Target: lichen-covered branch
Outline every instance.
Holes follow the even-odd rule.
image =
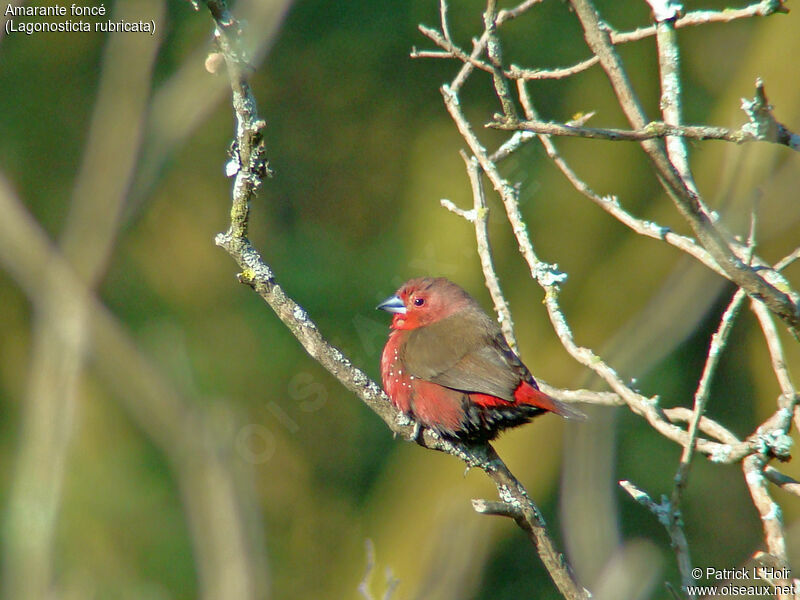
[[[682,582],[682,588],[687,592],[689,587],[697,583],[692,575],[692,569],[688,542],[679,513],[676,512],[676,508],[666,496],[662,496],[661,502],[657,503],[644,491],[628,480],[623,480],[618,483],[633,499],[650,510],[657,519],[666,529],[670,538],[670,543],[676,555]]]
[[[476,241],[476,247],[480,259],[486,285],[492,298],[501,328],[505,338],[512,350],[517,351],[517,343],[510,309],[501,289],[499,279],[495,271],[488,231],[489,208],[487,206],[480,167],[476,159],[467,157],[462,151],[473,194],[473,209],[468,213],[458,209],[450,203],[442,202],[443,206],[465,218],[475,225]]]
[[[765,459],[756,453],[745,458],[742,463],[745,480],[756,508],[761,519],[764,532],[764,537],[769,554],[776,558],[782,569],[789,566],[783,523],[782,512],[779,506],[772,498],[767,487],[767,482],[764,476]],[[776,596],[781,600],[787,600],[795,598],[795,594],[788,594],[782,591],[789,587],[789,580],[780,580],[779,583],[782,589]]]
[[[506,120],[489,122],[486,126],[497,129],[515,131],[528,131],[538,134],[612,141],[627,141],[640,142],[653,139],[670,138],[690,139],[698,141],[717,140],[739,144],[751,142],[768,142],[786,146],[793,150],[800,152],[800,135],[791,132],[773,118],[774,127],[762,127],[752,120],[737,130],[712,126],[692,126],[673,124],[661,121],[651,121],[638,130],[630,130],[615,128],[596,128],[533,120],[515,121]]]
[[[688,427],[688,439],[684,446],[674,480],[673,490],[667,505],[667,528],[673,541],[673,547],[676,553],[682,584],[684,591],[696,582],[691,573],[691,562],[690,553],[683,526],[682,512],[680,508],[683,492],[688,484],[689,473],[699,430],[700,421],[703,416],[710,393],[710,384],[719,363],[722,352],[725,348],[736,317],[746,296],[740,288],[734,295],[722,317],[718,329],[712,336],[705,365],[695,393],[693,414]]]
[[[705,10],[691,11],[673,21],[675,28],[704,25],[712,23],[728,23],[735,20],[759,16],[766,17],[776,13],[785,13],[789,11],[784,5],[784,0],[762,0],[740,9],[733,9],[727,8],[721,11]],[[630,32],[618,32],[611,30],[610,35],[612,43],[616,45],[644,39],[657,34],[657,25],[642,27]]]
[[[688,429],[688,438],[683,448],[679,466],[674,479],[674,486],[671,499],[676,518],[679,518],[679,505],[682,493],[688,482],[689,471],[699,431],[700,420],[704,415],[710,392],[710,384],[719,362],[722,352],[726,346],[728,337],[732,329],[734,321],[746,296],[741,290],[737,290],[722,317],[718,329],[712,336],[704,368],[694,396],[694,405]]]

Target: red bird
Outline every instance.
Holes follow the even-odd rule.
[[[392,296],[376,307],[394,314],[389,337],[382,354],[381,373],[384,387],[394,406],[422,426],[434,430],[443,436],[471,441],[492,440],[503,429],[526,423],[536,416],[549,411],[571,419],[584,420],[585,415],[540,391],[529,370],[507,344],[498,325],[464,289],[445,278],[419,278],[408,281]]]

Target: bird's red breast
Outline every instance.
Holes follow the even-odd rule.
[[[507,344],[498,326],[469,294],[456,284],[444,278],[418,278],[407,282],[378,308],[394,313],[390,334],[382,355],[381,372],[384,387],[393,404],[420,424],[447,436],[468,439],[492,439],[503,429],[521,424],[547,411],[569,418],[584,419],[583,414],[541,392],[528,369]]]

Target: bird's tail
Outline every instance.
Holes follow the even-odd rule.
[[[524,381],[517,389],[514,394],[515,399],[518,403],[523,404],[531,405],[556,414],[568,419],[578,421],[583,421],[587,418],[584,413],[571,406],[548,395]]]

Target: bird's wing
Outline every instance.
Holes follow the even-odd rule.
[[[449,319],[413,331],[409,335],[405,350],[405,363],[411,375],[450,388],[467,392],[488,394],[510,402],[514,401],[514,392],[522,380],[533,380],[528,370],[507,345],[496,324],[484,315],[460,315],[457,321],[448,323]]]
[[[487,344],[468,353],[452,367],[433,377],[431,381],[440,385],[464,391],[486,394],[497,397],[510,402],[514,402],[514,392],[528,373],[525,367],[507,346],[507,352],[501,347],[507,345],[502,340],[502,346],[493,340]]]

